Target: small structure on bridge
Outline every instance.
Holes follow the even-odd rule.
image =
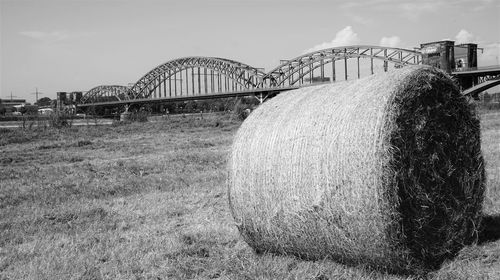
[[[449,73],[455,68],[454,47],[454,42],[446,40],[444,41],[433,42],[421,44],[422,62],[423,64],[432,66],[443,70]]]

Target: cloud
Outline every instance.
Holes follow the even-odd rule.
[[[354,15],[350,15],[351,20],[356,23],[358,23],[364,25],[370,25],[373,21],[365,17],[360,16],[356,15],[352,14]]]
[[[471,33],[464,29],[461,29],[455,37],[455,44],[472,43],[474,43],[476,40],[475,36]]]
[[[402,11],[402,15],[406,18],[411,19],[409,20],[415,21],[419,20],[422,14],[432,12],[437,12],[442,5],[443,7],[443,3],[439,1],[423,1],[419,2],[407,2],[399,4],[398,6]]]
[[[475,12],[480,12],[484,10],[490,6],[493,2],[493,0],[463,0],[460,2],[473,4],[472,11]],[[493,7],[491,8],[496,8],[500,7],[497,3],[497,7]]]
[[[400,47],[401,43],[401,41],[400,37],[396,36],[392,36],[390,37],[382,37],[379,44],[381,46],[387,47],[391,47],[395,48],[396,47]]]
[[[492,0],[414,0],[412,1],[406,0],[352,0],[339,5],[340,9],[352,11],[360,8],[361,7],[372,10],[389,11],[412,21],[417,21],[426,13],[437,13],[442,8],[449,7],[450,4],[455,5],[462,1],[476,1],[487,2]]]
[[[329,42],[325,42],[317,45],[305,51],[304,52],[304,53],[308,53],[313,52],[319,50],[325,49],[342,46],[346,46],[359,44],[360,40],[361,41],[357,34],[358,33],[355,33],[351,26],[346,26],[345,28],[337,32],[335,38]]]
[[[75,43],[75,39],[76,41],[84,39],[86,40],[95,35],[95,33],[91,32],[78,32],[56,31],[47,32],[43,31],[22,31],[18,33],[23,36],[27,37],[39,43],[38,45],[41,46],[51,47],[58,46],[67,46]]]
[[[485,44],[481,46],[478,46],[483,48],[483,51],[478,50],[477,57],[478,55],[478,66],[500,65],[500,42],[497,42],[493,43]]]
[[[362,4],[358,2],[351,1],[347,2],[344,2],[338,6],[342,9],[350,9],[357,8],[361,6],[362,6]]]
[[[59,31],[46,32],[40,31],[21,31],[20,34],[29,38],[45,42],[56,42],[63,41],[69,38],[70,37],[68,33],[67,32]]]

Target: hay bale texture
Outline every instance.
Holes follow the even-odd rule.
[[[485,186],[484,166],[480,148],[480,125],[475,111],[448,75],[438,69],[422,66],[412,66],[350,82],[308,87],[280,94],[254,111],[239,129],[235,138],[229,163],[229,205],[238,228],[246,242],[257,251],[291,254],[310,259],[320,259],[328,257],[347,264],[363,264],[396,272],[420,272],[438,268],[445,259],[453,257],[465,245],[476,240]]]

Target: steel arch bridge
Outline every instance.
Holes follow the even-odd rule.
[[[91,104],[100,102],[104,102],[123,101],[130,100],[131,93],[129,88],[125,86],[117,85],[101,85],[96,87],[95,87],[88,91],[82,98],[80,102],[83,104]]]
[[[392,48],[376,46],[358,46],[350,46],[325,49],[305,54],[290,60],[286,61],[266,74],[263,79],[264,85],[268,87],[275,87],[290,86],[298,84],[301,85],[305,83],[314,83],[315,79],[320,82],[337,80],[336,61],[344,60],[344,67],[343,71],[345,80],[348,80],[348,59],[356,59],[357,63],[356,67],[358,79],[361,75],[360,59],[365,58],[370,59],[370,74],[374,74],[374,60],[382,61],[384,71],[388,71],[388,64],[391,63],[398,67],[409,65],[422,64],[422,56],[421,52],[397,48]],[[325,65],[331,64],[330,77],[325,77]],[[315,70],[319,69],[319,76],[315,76]]]
[[[137,81],[131,89],[133,94],[132,99],[144,98],[173,97],[180,95],[199,95],[219,92],[236,91],[255,88],[261,81],[265,73],[261,70],[240,62],[216,57],[187,57],[173,60],[158,66],[149,72]]]
[[[345,46],[321,50],[299,56],[290,60],[282,61],[281,65],[266,73],[260,68],[253,67],[237,61],[215,57],[188,57],[171,60],[154,68],[143,76],[129,89],[122,86],[99,86],[86,93],[82,99],[82,105],[87,104],[111,105],[158,100],[183,100],[230,96],[239,96],[275,93],[300,86],[319,82],[336,81],[339,74],[343,74],[344,78],[348,80],[348,72],[353,65],[348,65],[348,60],[356,60],[354,67],[357,75],[349,75],[361,77],[360,59],[370,59],[369,75],[374,73],[374,60],[383,63],[383,70],[387,72],[389,64],[399,67],[406,65],[422,63],[422,54],[417,51],[376,46]],[[336,68],[336,64],[341,60],[345,61],[343,67]]]

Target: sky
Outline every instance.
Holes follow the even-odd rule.
[[[446,39],[461,43],[476,43],[484,50],[478,52],[478,66],[500,65],[500,0],[355,0],[349,1],[293,0],[103,0],[0,0],[0,98],[23,98],[30,102],[35,102],[35,90],[41,92],[39,97],[56,98],[56,91],[87,91],[98,85],[131,85],[155,67],[176,58],[192,56],[215,56],[239,61],[268,71],[277,66],[282,59],[290,59],[311,51],[336,46],[357,45],[379,45],[412,49],[423,43]]]

